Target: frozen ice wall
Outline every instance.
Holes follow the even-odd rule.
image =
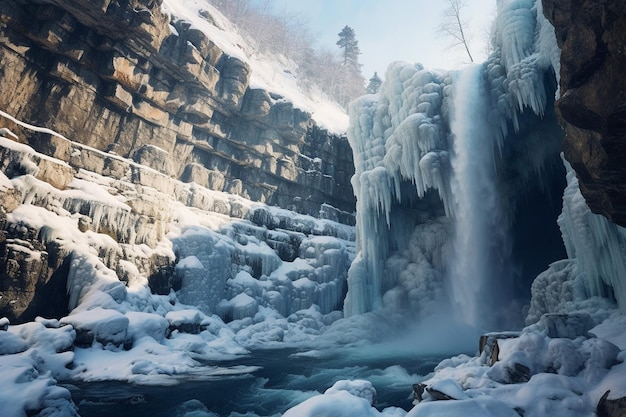
[[[610,222],[603,216],[592,213],[580,192],[577,179],[573,170],[566,161],[568,185],[563,196],[563,211],[558,221],[569,258],[575,260],[582,278],[584,293],[584,298],[596,297],[614,298],[622,310],[626,312],[626,263],[626,229]]]
[[[612,310],[616,301],[622,312],[626,311],[626,284],[623,279],[626,275],[626,229],[612,223],[603,216],[592,213],[581,194],[575,172],[565,160],[567,171],[567,186],[563,195],[563,208],[558,220],[568,258],[551,264],[548,269],[539,275],[533,283],[530,309],[526,321],[527,325],[535,323],[546,313],[567,313],[583,310],[591,312],[593,318],[599,321],[603,320],[608,311]]]
[[[349,272],[347,297],[344,306],[344,313],[348,316],[382,308],[384,293],[395,288],[401,278],[386,272],[389,255],[403,245],[408,251],[419,252],[418,247],[406,248],[417,222],[423,223],[428,219],[436,219],[440,208],[430,203],[433,199],[429,190],[437,190],[446,211],[450,208],[449,173],[446,125],[441,113],[444,96],[444,80],[441,74],[424,69],[421,65],[396,62],[388,67],[386,78],[378,95],[365,96],[352,103],[350,110],[350,125],[348,137],[354,153],[355,173],[352,181],[357,200],[357,258],[353,263]],[[397,269],[397,264],[402,263],[415,271],[414,278],[428,280],[427,273],[417,271],[427,269],[434,271],[433,266],[424,258],[417,268],[418,260],[407,253],[397,255],[392,269]],[[419,246],[419,236],[413,242]]]
[[[177,258],[176,272],[180,280],[180,288],[177,294],[180,301],[198,308],[206,314],[217,314],[226,321],[254,318],[262,309],[270,309],[284,317],[315,306],[323,315],[341,309],[345,290],[346,272],[353,256],[353,228],[333,222],[320,220],[273,207],[262,207],[252,208],[251,220],[228,223],[216,230],[196,225],[185,227],[180,236],[173,238],[173,245]]]
[[[344,307],[347,316],[386,307],[394,311],[409,310],[413,315],[432,314],[438,308],[446,309],[456,298],[462,301],[464,312],[476,319],[480,297],[467,295],[481,290],[481,282],[502,278],[490,271],[492,258],[506,256],[505,244],[493,238],[500,224],[505,232],[511,220],[498,206],[508,207],[507,199],[516,198],[516,192],[503,193],[507,180],[487,181],[510,162],[507,157],[512,137],[519,141],[518,133],[528,124],[541,119],[554,92],[554,69],[559,53],[554,36],[541,12],[541,2],[530,0],[503,0],[498,2],[498,13],[492,36],[493,51],[486,63],[458,71],[440,72],[424,69],[421,65],[396,62],[389,66],[379,93],[362,97],[351,104],[348,137],[354,153],[355,173],[352,181],[357,200],[357,256],[349,272],[348,291]],[[515,163],[525,166],[520,184],[541,174],[546,160],[553,148],[541,146]],[[452,115],[460,116],[454,125]],[[499,267],[498,274],[507,269]]]

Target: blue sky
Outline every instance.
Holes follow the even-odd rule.
[[[426,67],[451,69],[458,67],[467,61],[462,50],[449,49],[447,40],[436,33],[436,27],[441,23],[443,10],[448,2],[440,0],[272,0],[274,10],[279,13],[285,10],[307,20],[311,32],[317,35],[318,44],[330,48],[336,48],[337,35],[346,24],[354,29],[362,53],[360,60],[363,65],[363,73],[367,79],[376,71],[383,77],[387,65],[392,61],[399,60],[423,63]],[[483,60],[488,30],[495,14],[495,0],[466,0],[466,18],[470,25],[473,38],[473,52],[476,60]]]

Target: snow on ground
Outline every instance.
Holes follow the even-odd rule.
[[[287,411],[283,417],[309,417],[332,416],[357,417],[365,416],[448,417],[456,416],[475,417],[540,417],[551,416],[574,417],[593,417],[599,400],[610,389],[609,400],[626,396],[626,358],[625,339],[626,317],[615,311],[610,317],[590,330],[588,334],[572,338],[548,336],[548,329],[539,324],[526,327],[519,336],[499,340],[499,360],[491,367],[485,354],[477,356],[460,355],[442,361],[428,378],[421,382],[424,389],[421,402],[414,402],[415,407],[408,412],[391,408],[380,411],[371,405],[371,398],[375,396],[375,388],[366,381],[340,381],[324,393],[313,397]]]
[[[195,27],[206,33],[211,40],[227,54],[248,63],[252,69],[250,83],[250,88],[261,88],[281,96],[298,108],[311,114],[313,119],[321,126],[332,132],[340,134],[346,132],[348,125],[348,116],[346,111],[338,104],[331,100],[318,88],[314,86],[305,86],[297,77],[296,65],[282,56],[267,56],[261,53],[239,35],[237,30],[230,21],[226,18],[207,1],[203,0],[165,0],[163,4],[164,10],[172,15],[189,22]],[[211,19],[203,17],[208,12]]]

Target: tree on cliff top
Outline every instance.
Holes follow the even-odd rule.
[[[343,66],[351,66],[360,70],[361,65],[358,61],[358,57],[361,53],[359,48],[354,29],[346,25],[338,35],[339,39],[336,43],[342,50]]]
[[[251,40],[256,49],[254,53],[272,52],[280,54],[296,63],[297,67],[297,76],[304,86],[316,85],[332,99],[345,106],[351,100],[365,93],[365,79],[361,74],[361,64],[357,61],[360,53],[354,30],[346,26],[344,37],[339,40],[343,45],[341,55],[333,48],[315,47],[315,36],[310,33],[305,19],[301,15],[289,13],[286,8],[281,12],[272,11],[270,0],[208,0],[236,25],[240,34]]]
[[[475,61],[470,51],[468,34],[465,30],[468,26],[467,22],[462,19],[462,11],[466,5],[465,0],[448,0],[449,7],[444,10],[443,15],[443,19],[441,23],[437,28],[438,32],[449,38],[451,42],[451,47],[463,46],[471,63]]]
[[[340,70],[340,75],[337,86],[335,96],[343,106],[347,106],[351,100],[365,93],[365,79],[361,72],[361,65],[358,60],[358,56],[361,54],[354,30],[350,27],[346,25],[338,35],[340,39],[335,43],[340,47],[342,54],[342,64]]]
[[[382,79],[378,76],[377,72],[374,72],[374,74],[369,80],[368,86],[366,88],[367,93],[372,94],[377,94],[379,90],[382,83]]]

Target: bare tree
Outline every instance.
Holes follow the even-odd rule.
[[[448,0],[448,8],[444,9],[442,22],[437,28],[439,32],[448,37],[451,41],[451,47],[455,47],[461,45],[464,47],[469,58],[470,62],[475,62],[470,51],[468,36],[465,30],[468,27],[467,22],[462,19],[462,11],[466,5],[464,0]]]

